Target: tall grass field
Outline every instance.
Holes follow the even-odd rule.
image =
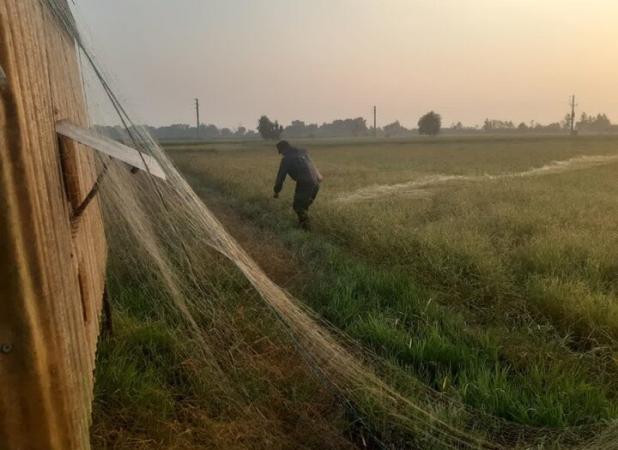
[[[311,214],[314,228],[309,234],[297,230],[291,205],[293,185],[289,178],[281,199],[272,199],[272,187],[279,159],[272,143],[212,143],[191,147],[169,146],[170,154],[205,200],[233,212],[230,231],[240,233],[268,272],[342,330],[434,388],[493,415],[527,425],[554,427],[575,426],[618,417],[618,139],[610,137],[548,138],[471,137],[413,141],[302,141],[295,144],[307,148],[325,178]],[[287,278],[277,274],[277,265],[297,268]]]
[[[292,209],[293,182],[287,179],[281,198],[273,199],[272,189],[280,158],[272,142],[251,141],[169,144],[166,149],[194,189],[266,271],[276,281],[361,345],[389,363],[383,377],[403,392],[414,396],[415,388],[406,384],[410,375],[435,390],[457,400],[476,412],[520,425],[558,430],[607,422],[618,417],[618,137],[475,137],[406,140],[311,140],[292,143],[308,150],[325,179],[311,211],[312,231],[298,229]],[[199,448],[203,446],[231,448],[404,448],[389,425],[354,415],[347,404],[315,378],[285,342],[285,331],[259,305],[259,300],[245,282],[214,265],[212,283],[237,313],[236,327],[248,338],[231,337],[220,345],[230,348],[230,382],[240,392],[233,405],[247,412],[239,417],[208,382],[210,375],[191,356],[191,343],[184,342],[176,327],[141,290],[117,285],[114,315],[117,337],[104,339],[100,347],[96,391],[94,436],[98,448]]]

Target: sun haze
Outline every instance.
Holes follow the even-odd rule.
[[[150,124],[193,123],[192,99],[201,98],[203,122],[232,127],[243,125],[252,129],[262,113],[285,123],[295,119],[319,123],[339,118],[369,116],[371,105],[378,105],[379,126],[398,119],[406,126],[414,126],[419,116],[432,108],[442,114],[445,124],[460,121],[467,125],[481,124],[486,117],[506,120],[551,122],[561,120],[567,111],[568,96],[576,93],[580,109],[590,113],[605,112],[613,119],[618,119],[618,91],[614,88],[618,75],[618,3],[612,0],[577,1],[573,0],[424,0],[177,0],[173,2],[165,0],[78,0],[77,13],[85,27],[93,48],[141,120]]]

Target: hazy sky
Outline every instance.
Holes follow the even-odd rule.
[[[431,109],[441,113],[446,124],[459,120],[469,125],[481,123],[486,118],[548,122],[561,120],[566,112],[569,94],[576,93],[581,109],[589,113],[604,112],[618,122],[618,0],[74,0],[94,51],[141,123],[161,124],[194,122],[193,97],[200,97],[202,121],[235,128],[240,124],[253,129],[261,113],[286,124],[294,119],[320,123],[338,118],[363,116],[369,119],[371,105],[377,104],[379,126],[397,119],[407,126],[413,126],[421,114]]]

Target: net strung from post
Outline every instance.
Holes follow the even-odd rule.
[[[399,388],[389,385],[383,376],[395,369],[319,317],[304,304],[274,283],[233,238],[191,188],[164,152],[142,127],[135,126],[101,72],[91,52],[83,42],[72,15],[62,0],[41,0],[73,37],[85,61],[84,70],[91,70],[123,126],[126,143],[155,158],[168,176],[164,181],[143,173],[133,174],[124,164],[98,154],[100,168],[107,164],[107,174],[100,186],[99,193],[104,213],[107,237],[115,261],[124,266],[121,277],[114,273],[115,267],[110,268],[109,278],[118,276],[120,282],[141,282],[145,277],[154,280],[168,302],[165,306],[179,313],[200,350],[205,362],[211,365],[214,373],[221,372],[222,392],[234,398],[234,386],[224,386],[225,377],[217,356],[219,350],[211,337],[217,326],[230,312],[225,302],[208,287],[209,267],[221,263],[213,258],[213,250],[229,260],[229,270],[239,270],[287,331],[290,339],[306,361],[307,369],[348,401],[368,423],[385,424],[405,436],[410,447],[444,449],[564,448],[579,449],[618,449],[618,426],[616,422],[557,429],[525,426],[486,414],[432,389],[411,375],[398,373],[404,380]],[[127,273],[133,274],[134,279],[127,279]]]

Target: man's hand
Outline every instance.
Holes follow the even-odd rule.
[[[279,193],[274,193],[273,198],[278,199],[279,197]]]

